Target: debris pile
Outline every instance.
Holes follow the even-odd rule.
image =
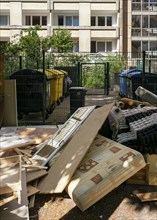
[[[81,107],[77,109],[65,123],[59,127],[46,126],[33,128],[2,128],[0,131],[0,170],[1,174],[0,183],[0,216],[6,215],[6,219],[15,219],[24,218],[29,219],[29,208],[34,206],[35,196],[36,193],[46,194],[61,193],[65,190],[74,201],[79,208],[84,211],[111,191],[146,166],[146,162],[143,156],[144,153],[157,154],[157,107],[145,102],[126,99],[122,99],[116,103],[107,104],[101,107],[91,106]],[[109,124],[112,131],[112,140],[104,136],[98,132],[107,121],[109,118]]]

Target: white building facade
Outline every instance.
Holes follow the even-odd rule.
[[[23,0],[19,1],[4,0],[0,2],[0,41],[3,42],[8,41],[12,41],[14,36],[20,33],[20,31],[28,28],[37,24],[40,24],[42,28],[39,34],[44,37],[50,35],[52,35],[54,30],[59,28],[64,29],[70,29],[72,38],[76,43],[75,47],[73,49],[74,52],[93,52],[91,53],[99,52],[103,53],[110,52],[122,52],[122,33],[120,30],[120,21],[122,17],[120,13],[120,3],[123,0],[74,0],[76,1],[68,0],[69,1],[61,0]]]

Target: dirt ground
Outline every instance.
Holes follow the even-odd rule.
[[[107,220],[157,220],[157,201],[143,203],[133,194],[141,192],[141,193],[148,192],[157,191],[157,186],[139,185],[134,185],[123,183],[88,209],[83,212],[79,209],[73,201],[65,192],[61,194],[53,195],[55,194],[49,195],[36,195],[35,204],[34,208],[30,208],[30,219],[33,220],[100,220],[98,219]]]

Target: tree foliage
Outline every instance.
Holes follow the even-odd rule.
[[[69,30],[65,29],[57,29],[59,30],[55,30],[53,34],[50,38],[50,41],[53,49],[57,49],[57,52],[67,52],[71,50],[74,43],[71,39],[71,32]]]
[[[124,71],[125,65],[126,67],[126,62],[124,56],[118,53],[116,54],[109,53],[107,57],[106,58],[106,62],[109,62],[110,70],[110,74],[117,74],[121,72],[123,69]]]

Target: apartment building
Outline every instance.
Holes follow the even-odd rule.
[[[120,16],[120,0],[75,0],[76,1],[70,0],[67,1],[63,0],[32,0],[23,0],[19,1],[15,0],[4,0],[0,2],[0,41],[12,41],[14,35],[19,33],[21,29],[25,30],[29,27],[38,24],[42,25],[42,29],[39,34],[44,37],[45,36],[53,34],[54,30],[59,28],[66,29],[70,29],[72,38],[76,43],[72,51],[87,52],[93,52],[91,53],[99,52],[103,53],[107,52],[111,52],[121,51],[120,42],[120,28],[119,24]]]
[[[141,51],[146,51],[146,57],[151,58],[156,58],[157,60],[157,0],[129,0],[125,2],[124,6],[124,10],[127,11],[127,14],[124,14],[124,18],[128,24],[124,26],[125,31],[124,32],[123,38],[125,46],[125,51],[128,52],[132,52],[132,57],[138,57],[138,53],[141,53]]]
[[[112,51],[113,52],[125,52],[129,53],[131,57],[136,58],[141,51],[145,50],[147,57],[155,59],[157,56],[157,0],[74,0],[23,0],[19,1],[15,0],[2,0],[0,3],[0,41],[6,41],[13,40],[14,35],[20,32],[21,29],[26,29],[34,25],[39,24],[43,27],[40,32],[41,36],[51,35],[55,29],[61,28],[70,29],[72,38],[76,43],[72,51],[89,52],[96,53],[97,52],[103,53]]]

